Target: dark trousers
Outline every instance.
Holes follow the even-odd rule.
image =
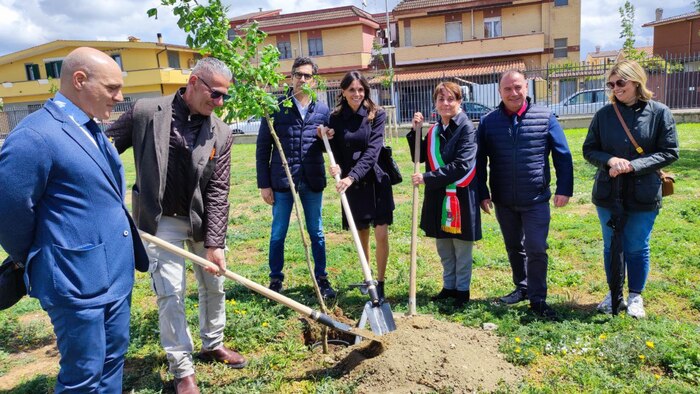
[[[513,275],[513,282],[517,288],[527,291],[528,297],[531,303],[545,301],[547,294],[547,278],[548,256],[546,252],[548,247],[547,241],[550,219],[550,210],[549,201],[537,204],[524,206],[510,206],[495,204],[495,214],[500,226]]]
[[[61,356],[60,367],[54,393],[121,393],[124,361],[124,357],[129,346],[130,296],[103,306],[88,308],[62,307],[51,307],[46,310],[53,325],[57,340],[57,345]]]

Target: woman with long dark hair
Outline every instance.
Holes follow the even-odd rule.
[[[383,146],[385,123],[385,111],[370,99],[370,87],[366,79],[357,71],[351,71],[346,74],[340,83],[341,91],[338,97],[338,103],[331,114],[327,134],[330,139],[332,152],[338,165],[330,168],[331,175],[340,174],[341,179],[336,186],[337,192],[345,192],[359,235],[367,261],[369,261],[369,247],[370,227],[374,227],[377,269],[376,276],[378,283],[377,288],[380,299],[384,299],[384,281],[389,252],[388,227],[393,221],[394,204],[391,183],[389,177],[378,165],[378,157]],[[343,212],[343,226],[346,231],[349,227]]]

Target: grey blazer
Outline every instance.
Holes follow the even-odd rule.
[[[122,115],[106,133],[112,138],[116,148],[121,153],[132,146],[137,176],[132,189],[132,210],[138,228],[151,234],[155,234],[162,214],[162,199],[166,184],[169,148],[169,138],[171,130],[173,94],[165,97],[142,99],[137,101],[132,110]],[[230,176],[230,151],[233,140],[229,127],[213,114],[204,122],[192,155],[192,164],[193,178],[196,182],[190,208],[191,235],[196,242],[204,242],[207,247],[224,247],[229,204],[228,199]]]

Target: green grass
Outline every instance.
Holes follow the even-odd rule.
[[[561,322],[542,322],[533,318],[526,306],[504,307],[491,302],[512,289],[510,270],[495,217],[483,214],[483,238],[475,247],[471,304],[458,312],[431,303],[428,298],[441,288],[441,267],[432,239],[420,237],[418,248],[418,312],[476,328],[486,321],[496,323],[502,340],[500,349],[506,359],[529,370],[516,391],[544,393],[577,392],[695,392],[700,384],[700,240],[700,124],[684,124],[678,126],[682,158],[669,169],[677,175],[676,194],[666,199],[652,236],[651,256],[652,268],[645,296],[648,318],[638,321],[623,315],[615,318],[595,313],[595,307],[607,290],[602,264],[602,244],[599,225],[590,197],[594,169],[582,159],[580,149],[586,130],[566,130],[575,165],[575,194],[566,208],[554,209],[550,234],[549,301],[562,317]],[[298,392],[353,392],[353,388],[329,375],[303,374],[300,366],[312,357],[302,341],[303,327],[295,313],[232,282],[227,282],[227,345],[241,350],[250,360],[249,368],[239,371],[197,363],[197,377],[205,393]],[[255,180],[254,145],[235,145],[233,149],[231,208],[227,238],[229,269],[260,283],[267,285],[267,252],[271,211],[259,196]],[[139,393],[157,393],[163,389],[163,381],[173,377],[167,373],[167,361],[159,344],[157,311],[147,276],[139,273],[134,291],[131,330],[132,340],[128,355],[124,388]],[[341,229],[340,203],[330,188],[325,194],[323,219],[327,235],[328,268],[332,282],[340,291],[337,304],[350,319],[358,320],[365,298],[346,286],[361,281],[361,274],[350,235]],[[396,201],[395,222],[390,231],[391,252],[387,279],[387,293],[395,313],[406,312],[410,252],[411,188],[406,180],[395,188]],[[42,313],[36,301],[24,298],[18,305],[0,314],[0,378],[15,365],[8,361],[17,352],[39,348],[53,339],[49,321],[25,319],[25,315]],[[317,309],[297,225],[291,225],[286,248],[287,295]],[[189,274],[187,311],[191,330],[198,350],[197,296],[193,276]],[[56,377],[42,375],[19,384],[13,393],[48,391]],[[405,180],[413,169],[404,139],[392,144]],[[122,156],[132,183],[134,171],[130,150]]]

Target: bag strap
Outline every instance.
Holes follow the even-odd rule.
[[[616,114],[621,124],[628,137],[635,148],[636,152],[641,155],[645,153],[642,147],[638,145],[638,144],[632,135],[621,114],[615,102],[612,103],[612,104]]]

